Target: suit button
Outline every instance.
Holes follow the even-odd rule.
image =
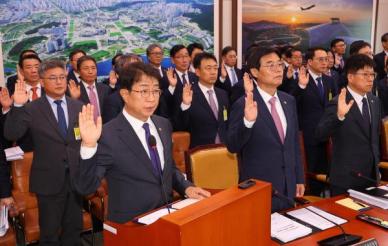
[[[63,158],[63,162],[67,162],[67,158]]]

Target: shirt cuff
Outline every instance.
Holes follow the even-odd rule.
[[[302,89],[304,89],[308,86],[307,85],[303,85],[299,83],[298,82],[298,86]]]
[[[14,103],[13,106],[18,107],[22,107],[23,105],[24,104],[20,104]]]
[[[5,110],[3,109],[2,108],[2,113],[3,115],[7,114],[10,110],[12,108],[9,108]]]
[[[344,121],[345,120],[345,116],[341,117],[340,117],[337,115],[338,120],[340,121]]]
[[[191,104],[188,105],[183,103],[182,101],[181,106],[181,110],[184,111],[188,110],[191,106]]]
[[[219,77],[219,81],[223,83],[225,82],[226,78],[227,77],[223,78],[220,76]]]
[[[243,121],[244,119],[244,125],[248,128],[252,128],[255,122],[256,121],[249,121],[244,117]]]
[[[94,147],[90,147],[82,146],[81,144],[80,155],[82,160],[84,160],[89,159],[93,157],[97,151],[98,144]]]
[[[175,89],[176,88],[170,85],[168,88],[168,90],[171,94],[172,96],[174,93]]]

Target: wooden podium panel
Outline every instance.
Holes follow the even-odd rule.
[[[159,245],[180,246],[219,246],[237,245],[241,246],[250,245],[271,245],[270,232],[271,192],[271,184],[256,180],[256,185],[244,190],[234,187],[218,193],[208,198],[163,217],[151,225],[146,226],[131,222],[124,224],[119,224],[111,222],[105,222],[104,228],[110,227],[110,230],[104,229],[104,245],[134,245],[155,246]]]

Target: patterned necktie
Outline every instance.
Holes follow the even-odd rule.
[[[214,92],[213,90],[209,90],[207,91],[209,98],[209,104],[214,116],[215,116],[216,120],[218,120],[218,112],[216,104],[213,96]],[[219,135],[217,132],[216,136],[215,141],[216,144],[221,142],[220,141]]]
[[[275,124],[277,130],[280,138],[281,142],[284,143],[284,137],[285,139],[284,132],[280,118],[280,117],[276,109],[276,97],[272,97],[269,101],[269,102],[271,106],[271,114]]]
[[[150,144],[149,140],[151,135],[149,125],[148,123],[144,123],[143,126],[143,127],[145,131],[145,137],[150,155],[151,162],[153,167],[153,171],[156,176],[159,177],[160,177],[161,171],[161,165],[159,162],[159,157],[157,156],[158,154],[156,146],[153,148]]]
[[[39,98],[37,92],[38,87],[31,87],[32,95],[32,101],[33,101]]]
[[[57,106],[57,116],[58,124],[60,131],[61,132],[63,137],[66,138],[67,132],[67,128],[65,114],[63,109],[61,105],[62,101],[63,100],[55,100],[54,102]]]
[[[186,74],[184,72],[182,75],[182,79],[183,85],[186,85],[188,82],[186,78]]]
[[[318,89],[321,99],[325,98],[324,97],[324,90],[322,82],[322,77],[317,77],[316,82],[317,80],[317,85]]]
[[[366,98],[364,97],[362,100],[362,115],[364,120],[368,127],[370,126],[370,117],[368,103]]]
[[[100,115],[99,108],[97,100],[96,92],[95,94],[94,89],[94,85],[92,85],[87,87],[89,91],[88,94],[89,99],[90,103],[90,104],[94,106],[94,121],[96,122],[98,116]]]

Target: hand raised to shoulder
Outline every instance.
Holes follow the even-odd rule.
[[[102,130],[102,121],[101,116],[98,117],[96,123],[94,121],[94,106],[90,104],[85,105],[82,108],[82,110],[79,114],[79,128],[82,141],[81,144],[82,146],[91,147],[95,147],[99,138],[100,138]]]

